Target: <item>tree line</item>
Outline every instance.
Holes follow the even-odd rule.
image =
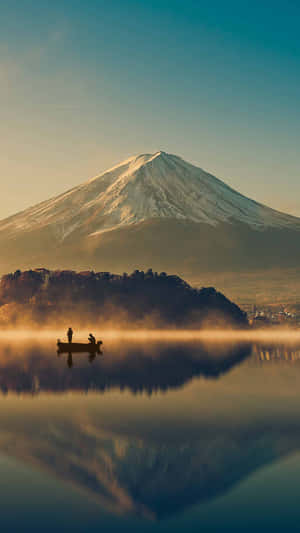
[[[192,287],[177,275],[168,275],[164,272],[153,272],[151,268],[146,271],[136,270],[130,274],[119,275],[106,272],[59,270],[51,271],[44,268],[24,271],[19,270],[2,276],[0,283],[0,325],[1,323],[1,311],[17,310],[16,315],[22,309],[30,313],[31,318],[38,323],[62,315],[77,322],[84,321],[84,316],[87,320],[116,319],[138,322],[152,318],[154,327],[169,325],[186,327],[190,324],[199,326],[211,321],[211,325],[223,325],[227,320],[230,325],[239,327],[247,324],[246,314],[236,305],[212,287],[198,289]]]

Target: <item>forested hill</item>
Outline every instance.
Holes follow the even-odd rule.
[[[116,275],[108,272],[96,272],[91,271],[77,272],[68,270],[54,271],[40,268],[35,270],[19,271],[4,275],[0,282],[0,325],[18,324],[24,321],[42,325],[59,322],[63,319],[74,324],[104,324],[109,322],[112,326],[121,327],[130,324],[142,324],[148,327],[242,327],[247,325],[247,316],[241,309],[212,287],[199,289],[193,288],[178,276],[154,272],[150,269],[146,272],[136,270],[131,274]]]

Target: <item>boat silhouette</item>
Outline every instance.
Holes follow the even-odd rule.
[[[102,341],[98,341],[94,343],[89,342],[87,343],[61,342],[59,339],[57,342],[57,352],[58,354],[67,353],[88,353],[92,354],[96,353],[101,354],[101,349]]]

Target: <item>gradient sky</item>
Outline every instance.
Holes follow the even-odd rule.
[[[185,0],[0,0],[0,94],[1,110],[0,133],[1,139],[0,162],[0,218],[4,217],[80,183],[133,154],[162,150],[177,154],[213,173],[244,194],[269,205],[300,216],[299,142],[300,122],[300,41],[299,37],[300,5],[298,1]]]

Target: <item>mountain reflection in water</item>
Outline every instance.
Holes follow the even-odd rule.
[[[0,452],[54,475],[59,480],[78,488],[110,514],[124,517],[138,515],[141,520],[165,520],[176,514],[184,515],[193,505],[210,503],[256,471],[300,450],[300,368],[295,354],[300,349],[295,345],[267,345],[194,343],[134,343],[128,344],[104,343],[104,354],[90,362],[87,354],[73,354],[74,366],[68,369],[66,356],[57,357],[55,347],[42,343],[3,343],[1,347],[0,366],[0,381],[3,392],[8,392],[2,399],[4,409],[0,410]],[[132,395],[140,391],[158,391],[149,398],[147,394]],[[273,357],[279,365],[268,365]],[[87,390],[89,394],[75,394]]]

